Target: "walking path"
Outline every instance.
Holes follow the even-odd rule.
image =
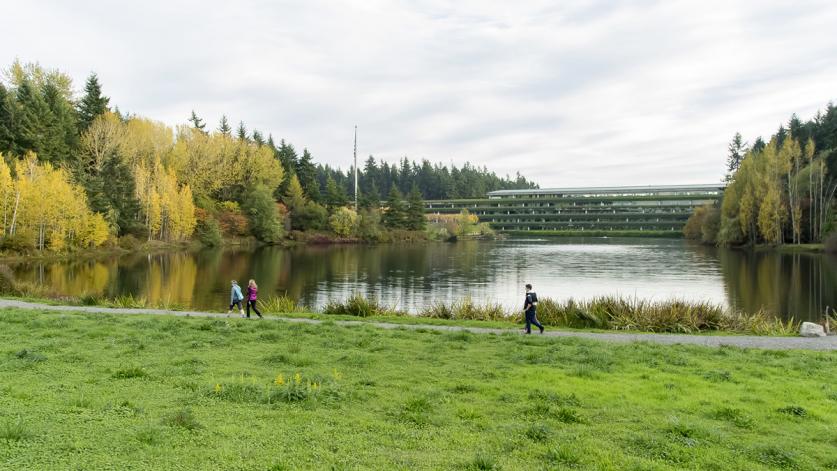
[[[778,350],[799,349],[837,351],[837,336],[822,337],[818,338],[722,335],[643,334],[586,332],[549,330],[543,335],[549,337],[572,337],[619,343],[646,342],[670,345],[675,344],[686,344],[712,347],[729,346]],[[8,299],[0,299],[0,308],[11,308],[73,312],[117,314],[145,314],[187,317],[226,318],[226,314],[195,311],[178,311],[154,309],[112,308],[107,307],[52,305]],[[443,331],[465,331],[477,334],[517,334],[521,330],[509,329],[470,327],[449,325],[409,324],[343,320],[332,321],[337,325],[346,326],[368,325],[385,329],[421,329]],[[266,320],[308,324],[321,324],[323,320],[300,318],[274,317],[265,317]]]

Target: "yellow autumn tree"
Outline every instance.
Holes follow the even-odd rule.
[[[2,211],[2,219],[0,219],[1,228],[0,235],[6,235],[10,223],[14,201],[14,184],[9,166],[6,163],[2,153],[0,153],[0,211]]]
[[[48,163],[38,163],[37,156],[30,152],[23,159],[16,162],[16,177],[12,182],[12,191],[6,193],[7,199],[3,204],[12,204],[12,214],[6,234],[31,238],[35,247],[40,250],[48,248],[57,251],[73,248],[95,247],[101,245],[109,235],[108,226],[101,214],[90,212],[83,188],[71,183],[70,177],[64,169],[54,168]],[[0,165],[0,181],[5,171]],[[4,194],[0,188],[0,197]]]
[[[192,234],[196,225],[195,208],[191,189],[188,184],[179,185],[174,169],[166,169],[158,157],[150,167],[142,160],[134,168],[136,196],[141,206],[141,212],[144,218],[149,240],[154,239],[170,241],[179,241],[189,238]]]

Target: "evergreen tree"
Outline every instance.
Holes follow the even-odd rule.
[[[84,95],[78,106],[78,120],[80,132],[84,132],[92,123],[94,119],[108,110],[109,98],[104,96],[96,74],[92,73],[88,78],[86,82]]]
[[[243,141],[244,141],[248,139],[247,131],[243,121],[240,121],[237,131],[237,136],[238,140]]]
[[[725,179],[727,182],[731,181],[733,175],[740,165],[741,161],[747,152],[747,145],[744,141],[740,133],[736,132],[728,147],[727,168],[727,173]]]
[[[50,111],[51,117],[49,124],[49,134],[46,138],[47,153],[44,157],[44,160],[66,161],[70,159],[73,153],[77,152],[79,143],[77,130],[78,126],[76,114],[72,105],[64,96],[58,87],[52,81],[45,83],[43,92],[45,101]]]
[[[0,153],[11,153],[13,147],[14,137],[12,130],[12,99],[4,85],[0,82]]]
[[[333,177],[329,174],[326,180],[325,189],[326,196],[325,197],[325,203],[328,208],[335,208],[345,206],[347,202],[348,198],[343,187],[337,184]]]
[[[252,134],[252,140],[260,147],[264,145],[265,141],[260,131],[256,130],[254,130]]]
[[[97,175],[102,198],[100,210],[118,234],[123,235],[129,233],[135,233],[142,228],[138,218],[140,206],[136,196],[134,176],[132,170],[127,163],[117,156],[105,160],[101,174]]]
[[[197,116],[194,110],[192,110],[191,115],[188,121],[192,123],[194,128],[202,133],[206,133],[205,129],[206,125],[203,119]]]
[[[402,229],[406,227],[406,214],[402,197],[396,185],[392,185],[389,193],[389,197],[387,201],[387,208],[383,215],[382,220],[384,226],[390,229]]]
[[[226,136],[230,136],[231,134],[231,128],[229,124],[228,119],[226,115],[222,115],[219,125],[218,129],[219,130],[217,131]]]
[[[363,208],[376,209],[380,208],[381,197],[376,183],[373,180],[368,191],[360,194],[359,205]]]
[[[316,168],[313,163],[313,159],[307,148],[303,150],[303,154],[297,163],[295,172],[304,191],[306,196],[311,200],[317,202],[320,200],[319,181],[318,183]]]
[[[26,80],[18,86],[16,96],[16,107],[13,124],[13,133],[15,140],[14,151],[21,156],[28,151],[35,152],[41,159],[48,160],[52,157],[50,153],[48,138],[52,124],[52,116],[46,103],[30,82]]]
[[[406,225],[408,229],[419,231],[425,229],[426,221],[424,214],[424,203],[417,185],[414,183],[408,197],[406,212]]]
[[[298,157],[293,144],[287,143],[282,139],[279,146],[279,158],[285,170],[287,175],[296,174],[297,162]]]
[[[757,137],[752,146],[751,151],[755,154],[762,152],[765,149],[766,145],[764,141],[761,137]]]

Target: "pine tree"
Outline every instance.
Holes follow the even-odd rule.
[[[316,167],[313,163],[313,159],[310,153],[307,149],[303,149],[303,154],[297,163],[296,170],[296,174],[298,177],[306,196],[312,201],[319,202],[320,198],[320,194],[319,183],[317,177]]]
[[[58,87],[53,82],[46,82],[43,91],[44,99],[51,114],[51,119],[49,125],[49,133],[46,144],[48,154],[45,159],[56,161],[67,161],[78,149],[79,141],[77,117],[73,106],[64,96]]]
[[[332,209],[346,205],[348,198],[343,187],[337,184],[333,177],[329,174],[326,179],[325,192],[326,192],[325,199],[325,203],[327,207]]]
[[[136,191],[133,173],[127,164],[121,159],[116,156],[107,160],[103,166],[100,180],[108,183],[102,186],[102,193],[105,209],[104,214],[108,215],[109,222],[119,235],[137,231],[138,227],[138,216],[140,208],[139,202],[135,195]]]
[[[264,145],[265,143],[263,136],[260,131],[256,130],[254,130],[252,134],[252,140],[260,147]]]
[[[384,226],[390,229],[403,229],[406,225],[406,217],[403,199],[396,185],[392,185],[389,193],[389,197],[387,201],[387,207],[382,219]]]
[[[96,74],[92,73],[88,78],[86,82],[84,95],[78,106],[78,120],[80,132],[84,132],[92,123],[95,118],[109,110],[108,106],[109,102],[109,98],[102,95],[102,91]]]
[[[14,149],[17,154],[22,155],[29,151],[39,154],[43,154],[42,159],[49,160],[50,156],[48,140],[52,123],[52,116],[46,103],[30,82],[26,80],[18,86],[16,96],[16,107],[13,131],[15,142]]]
[[[219,130],[217,131],[226,136],[230,136],[231,134],[231,128],[229,124],[228,119],[226,115],[222,115],[219,125],[218,129]]]
[[[727,182],[731,181],[734,174],[738,169],[743,158],[747,151],[747,144],[744,142],[740,133],[736,132],[732,140],[728,146],[727,169],[727,173],[725,179]]]
[[[12,102],[8,92],[4,85],[0,82],[0,153],[11,153],[13,146],[14,138],[12,131]]]
[[[192,123],[194,128],[199,131],[205,133],[206,124],[201,118],[197,116],[194,110],[192,110],[191,115],[188,121]]]
[[[424,214],[424,202],[417,185],[413,184],[408,198],[406,212],[406,225],[408,229],[419,231],[425,229],[426,221]]]
[[[242,120],[239,124],[237,131],[237,138],[241,141],[245,141],[248,139],[247,130]]]

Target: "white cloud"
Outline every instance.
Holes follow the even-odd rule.
[[[223,112],[233,119],[310,149],[318,161],[345,167],[350,163],[352,126],[359,124],[359,152],[390,160],[408,157],[485,165],[501,174],[520,172],[546,186],[716,182],[721,177],[726,144],[737,130],[750,140],[771,133],[795,111],[804,119],[837,97],[837,36],[829,32],[837,20],[837,6],[827,1],[778,2],[740,1],[549,2],[440,1],[347,3],[318,0],[303,2],[68,2],[31,0],[4,7],[4,29],[0,30],[0,60],[7,64],[17,57],[70,72],[79,86],[90,71],[96,70],[113,102],[126,110],[175,124],[184,122],[192,109],[214,124]]]

